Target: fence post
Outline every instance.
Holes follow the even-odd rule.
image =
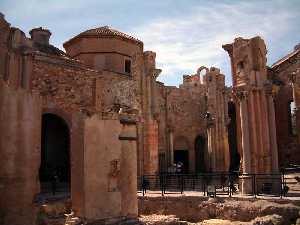
[[[229,192],[229,197],[232,197],[232,185],[234,185],[233,182],[233,178],[230,172],[229,174],[229,180],[228,184]]]
[[[253,188],[254,194],[255,199],[256,197],[256,174],[253,174],[253,186],[254,190]]]
[[[142,177],[142,191],[143,197],[145,194],[145,189],[144,178],[144,174]]]
[[[184,175],[181,175],[181,194],[183,194],[184,188]]]
[[[206,195],[206,176],[204,175],[202,175],[202,183],[203,193],[205,197]]]
[[[166,175],[161,175],[161,192],[163,197],[164,195],[164,182],[165,184],[164,177]]]
[[[192,175],[192,181],[193,191],[195,191],[195,180],[197,177],[196,173],[195,175]]]
[[[281,174],[281,199],[284,195],[285,198],[285,182],[284,173],[284,169],[282,169]]]

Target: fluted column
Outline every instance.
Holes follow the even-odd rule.
[[[272,95],[267,95],[268,106],[269,118],[269,129],[271,153],[272,153],[272,172],[274,173],[278,172],[278,152],[276,134],[276,128],[275,113],[273,97]]]
[[[246,173],[250,173],[251,171],[251,160],[250,147],[249,128],[248,114],[247,103],[247,94],[249,94],[245,92],[241,92],[239,93],[240,103],[240,110],[241,122],[242,138],[243,158],[243,172]]]

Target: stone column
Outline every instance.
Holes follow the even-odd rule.
[[[252,135],[251,138],[251,142],[250,140],[251,145],[252,153],[254,156],[253,158],[255,159],[259,153],[258,150],[258,145],[259,147],[257,135]],[[249,122],[250,120],[250,129],[256,131],[258,128],[257,122],[256,113],[252,113],[248,116],[250,117]],[[255,112],[255,107],[256,99],[254,94],[253,91],[249,93],[249,100],[250,110],[251,112]],[[253,160],[252,162],[253,168],[253,172],[256,173],[258,172],[257,164],[256,160]]]
[[[246,92],[242,92],[240,97],[241,102],[240,103],[240,112],[241,120],[242,138],[243,158],[243,173],[250,173],[251,171],[251,158],[250,149],[249,130],[247,102],[247,94]]]
[[[212,172],[213,170],[213,164],[212,160],[213,162],[212,149],[212,128],[208,128],[207,130],[208,142],[208,157],[209,161],[208,165],[209,163],[208,167],[209,171],[207,172]]]
[[[243,171],[244,175],[241,178],[242,194],[248,194],[252,192],[252,180],[250,176],[247,176],[248,173],[251,173],[251,157],[250,148],[249,127],[248,115],[247,96],[247,92],[243,91],[238,93],[240,101],[240,112],[241,120],[242,140],[242,147],[243,157],[242,161],[243,165]]]
[[[267,98],[268,105],[269,119],[269,130],[271,151],[272,161],[272,172],[275,173],[279,172],[278,163],[278,152],[276,134],[276,128],[275,113],[273,97],[272,95],[268,95]]]
[[[136,123],[134,119],[132,118],[121,117],[120,122],[122,125],[122,130],[119,138],[121,141],[121,161],[120,180],[121,204],[121,212],[122,216],[129,218],[137,218],[138,214],[137,189],[137,162],[136,164],[137,159],[136,155],[137,145],[136,140],[137,142],[137,136]]]
[[[169,145],[170,149],[169,148],[170,154],[170,164],[173,165],[174,163],[174,141],[173,132],[171,129],[169,132],[169,141],[170,141]]]
[[[296,110],[296,121],[297,131],[298,139],[298,143],[300,143],[300,131],[299,133],[300,125],[300,69],[299,71],[292,73],[290,79],[292,84],[293,92],[293,98]]]

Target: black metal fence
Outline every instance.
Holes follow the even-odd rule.
[[[199,192],[203,196],[213,195],[218,196],[223,195],[232,196],[239,195],[258,196],[262,195],[283,197],[281,196],[286,196],[288,189],[285,178],[285,173],[282,172],[277,174],[252,174],[230,173],[212,173],[190,174],[170,174],[166,173],[157,175],[145,175],[138,178],[138,190],[144,195],[146,195],[148,191],[159,193],[163,196],[167,194],[175,193],[182,194],[187,191]]]

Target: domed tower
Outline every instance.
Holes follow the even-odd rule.
[[[131,75],[131,61],[134,54],[143,52],[143,43],[137,39],[126,34],[113,29],[107,26],[97,28],[88,30],[79,34],[63,44],[64,47],[68,55],[75,59],[79,59],[86,64],[97,70],[105,70],[119,73],[127,75]]]

